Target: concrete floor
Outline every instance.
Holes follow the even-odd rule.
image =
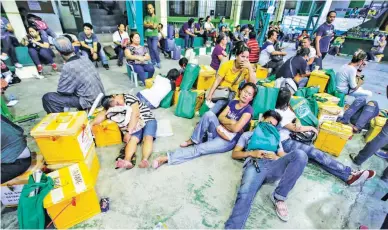
[[[114,169],[114,161],[122,145],[97,149],[101,167],[96,189],[99,197],[110,197],[110,210],[106,213],[98,215],[74,227],[77,228],[152,228],[159,222],[163,222],[170,228],[222,228],[232,209],[242,174],[242,163],[231,159],[231,152],[202,157],[177,166],[164,166],[157,170],[135,168],[127,171]],[[379,179],[384,168],[388,166],[387,162],[373,155],[363,166],[364,169],[375,169],[378,175],[373,179],[360,186],[350,187],[335,177],[327,173],[317,166],[309,164],[289,196],[287,202],[291,219],[286,224],[277,217],[269,197],[276,185],[267,183],[259,191],[252,205],[252,210],[245,228],[357,228],[362,224],[372,228],[379,228],[388,210],[388,204],[379,200],[388,190],[388,185]],[[59,74],[53,74],[42,80],[29,79],[8,89],[6,95],[14,94],[20,101],[13,109],[18,116],[33,113],[39,113],[41,118],[45,115],[41,103],[41,96],[48,91],[55,91]],[[175,136],[156,139],[151,160],[169,150],[177,148],[180,143],[189,137],[198,118],[190,120],[177,117],[173,115],[174,108],[155,110],[156,119],[170,119]],[[385,88],[388,82],[388,64],[372,63],[364,70],[366,77],[365,89],[373,90],[373,99],[378,101],[381,108],[388,108],[388,102],[385,96]],[[125,67],[120,68],[116,66],[115,61],[111,61],[111,68],[108,72],[100,67],[99,71],[107,93],[137,92],[142,88],[134,88],[127,78]],[[351,167],[349,153],[358,152],[365,144],[361,135],[357,135],[348,143],[338,160]],[[2,207],[1,228],[18,228],[16,210]],[[324,62],[324,66],[336,69],[348,62],[350,58],[328,56]],[[178,67],[177,61],[162,60],[162,69],[156,71],[166,74],[170,68]],[[22,123],[27,134],[37,121]],[[199,64],[210,64],[210,56],[199,57]],[[28,136],[29,146],[34,150],[38,150],[32,138]],[[288,49],[289,53],[295,54],[293,49]],[[138,159],[141,154],[137,151]]]

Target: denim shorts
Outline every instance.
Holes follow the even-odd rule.
[[[142,95],[139,91],[136,95],[140,101],[144,103],[145,105],[151,109],[157,109]]]
[[[144,128],[140,130],[135,133],[132,134],[132,136],[134,136],[138,138],[140,143],[144,136],[152,136],[155,141],[156,136],[157,126],[157,121],[155,120],[151,120],[146,122],[145,127],[142,127]]]

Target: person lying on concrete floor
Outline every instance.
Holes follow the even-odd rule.
[[[374,154],[384,159],[388,159],[388,155],[386,152],[378,151],[380,149],[387,145],[388,145],[388,122],[386,122],[379,134],[373,139],[365,145],[363,149],[359,151],[358,155],[354,154],[349,155],[353,162],[355,164],[359,166],[368,159]],[[382,176],[381,178],[384,182],[388,183],[388,166],[384,171]]]
[[[144,47],[145,46],[140,45],[140,35],[136,32],[134,32],[130,34],[130,44],[125,51],[125,55],[127,59],[127,63],[133,66],[134,71],[137,73],[138,77],[141,81],[144,85],[147,78],[152,78],[154,74],[155,70],[154,66],[150,63],[149,62],[151,59],[148,48]]]
[[[275,206],[276,213],[282,221],[288,221],[289,217],[287,207],[285,203],[288,194],[292,189],[296,182],[303,172],[308,160],[306,153],[301,150],[296,149],[286,154],[284,151],[280,142],[280,136],[276,127],[280,122],[282,118],[276,111],[271,110],[263,113],[263,119],[252,132],[246,132],[241,136],[232,153],[232,158],[238,160],[245,159],[243,166],[243,174],[241,183],[231,215],[225,224],[225,229],[243,229],[249,216],[251,206],[256,194],[264,183],[273,182],[280,180],[279,184],[270,196],[270,198]]]
[[[62,36],[55,39],[53,43],[56,49],[58,50],[65,62],[60,75],[57,92],[50,92],[45,94],[42,99],[43,107],[47,113],[54,113],[63,112],[65,108],[76,108],[80,110],[85,110],[91,108],[95,100],[100,93],[105,93],[103,85],[98,72],[91,61],[86,56],[79,56],[74,53],[74,48],[69,40],[65,37]]]
[[[257,86],[253,83],[246,83],[241,89],[239,93],[239,100],[235,100],[231,101],[218,117],[211,111],[206,112],[200,120],[195,129],[190,139],[182,143],[179,149],[167,152],[167,156],[160,156],[153,161],[153,167],[157,168],[168,162],[169,165],[179,164],[196,158],[204,155],[227,152],[233,149],[242,133],[249,124],[253,113],[253,109],[250,104],[250,103],[257,94]]]
[[[166,77],[162,77],[161,75],[157,75],[151,88],[149,89],[145,89],[137,93],[137,95],[136,95],[139,99],[141,101],[145,104],[151,109],[155,109],[158,108],[162,100],[166,97],[169,92],[174,91],[175,91],[175,81],[178,77],[180,75],[178,70],[176,69],[171,69],[168,73]]]
[[[372,91],[366,90],[361,87],[364,83],[363,76],[360,75],[360,71],[362,67],[366,65],[365,59],[367,55],[365,52],[359,49],[359,50],[355,52],[352,58],[351,62],[343,66],[340,70],[336,72],[336,80],[337,84],[336,89],[342,93],[356,98],[361,97],[368,98],[372,96]]]
[[[336,122],[340,122],[344,124],[351,125],[354,133],[359,133],[363,129],[369,129],[370,127],[370,121],[375,117],[379,115],[379,107],[377,102],[375,101],[370,101],[367,103],[365,98],[361,97],[357,98],[356,98],[350,106],[345,112],[343,116],[338,118]]]
[[[235,46],[232,52],[236,54],[236,59],[227,61],[222,64],[218,70],[216,78],[205,99],[209,102],[213,100],[217,100],[214,106],[211,110],[214,114],[218,115],[235,97],[235,96],[238,91],[239,86],[242,81],[254,83],[255,84],[257,80],[255,71],[249,61],[249,49],[244,42],[239,41]],[[231,92],[229,94],[227,98],[215,98],[216,94],[215,94],[217,87],[225,87],[230,88]]]
[[[148,168],[149,164],[148,160],[153,150],[153,143],[156,137],[157,126],[157,122],[150,108],[135,96],[130,94],[118,94],[106,96],[102,99],[102,105],[105,110],[99,113],[90,125],[98,125],[106,119],[109,119],[117,123],[120,128],[124,133],[124,141],[126,144],[124,148],[120,151],[120,155],[116,160],[116,168],[130,169],[134,167],[136,162],[136,155],[135,155],[138,143],[143,142],[142,151],[142,160],[139,166],[141,168]]]
[[[1,59],[4,60],[9,57],[11,61],[11,65],[12,64],[17,68],[21,68],[23,67],[19,62],[16,55],[15,46],[19,46],[19,43],[13,32],[14,32],[14,30],[12,26],[9,22],[5,17],[1,17],[0,21],[1,25]]]
[[[326,153],[317,149],[312,145],[308,145],[293,139],[290,136],[291,132],[315,132],[318,136],[318,132],[313,126],[302,126],[292,122],[297,118],[295,114],[290,107],[291,92],[286,88],[281,88],[276,103],[276,111],[282,116],[280,135],[282,145],[285,152],[290,152],[295,149],[303,150],[307,155],[309,159],[328,172],[342,180],[349,185],[357,185],[366,181],[374,177],[376,173],[372,170],[367,170],[355,171],[332,158]]]
[[[98,41],[97,35],[93,33],[93,26],[89,23],[84,23],[83,26],[83,32],[80,32],[78,37],[81,44],[80,48],[83,55],[88,56],[91,61],[96,61],[96,68],[97,66],[97,61],[99,57],[104,67],[104,68],[108,70],[109,68],[108,61],[105,54],[104,50],[103,50],[101,45]]]
[[[38,73],[42,75],[43,69],[42,63],[51,65],[53,70],[57,72],[57,66],[54,62],[55,53],[50,49],[50,47],[47,36],[43,35],[41,35],[37,28],[33,26],[29,26],[31,27],[28,27],[28,35],[24,38],[23,38],[21,42],[23,45],[28,47],[28,51],[33,61],[37,67]]]

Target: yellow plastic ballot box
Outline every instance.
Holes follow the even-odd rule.
[[[322,93],[325,91],[326,87],[327,84],[330,77],[323,71],[321,70],[314,70],[316,71],[312,71],[308,82],[306,87],[311,87],[311,86],[315,87],[319,87],[319,92]]]
[[[36,171],[42,169],[44,166],[44,162],[43,157],[42,155],[31,152],[31,166],[22,174],[15,178],[2,184],[1,185],[1,201],[4,206],[9,207],[13,207],[18,206],[20,195],[23,188],[25,184],[28,184],[28,180],[30,175]]]
[[[333,96],[327,93],[318,93],[313,95],[316,97],[327,99],[327,102],[330,102],[334,104],[338,105],[338,104],[340,100],[340,98]]]
[[[367,133],[366,132],[365,141],[368,142],[369,142],[375,138],[381,131],[387,120],[387,118],[379,116],[377,116],[371,120],[370,126],[371,126]]]
[[[98,125],[94,125],[92,128],[92,132],[94,136],[96,145],[98,147],[102,147],[120,144],[122,143],[122,139],[121,132],[117,124],[117,123],[114,122],[110,120],[106,120],[104,121]]]
[[[145,88],[150,89],[153,85],[155,78],[156,77],[151,77],[153,78],[149,78],[145,80]]]
[[[216,70],[215,70],[209,65],[200,65],[200,70],[197,82],[197,86],[196,89],[199,90],[206,90],[210,89],[216,78]]]
[[[91,146],[94,145],[90,126],[87,119],[87,115],[85,111],[80,111],[78,112],[73,112],[55,113],[49,114],[45,117],[32,129],[31,134],[35,139],[40,150],[45,159],[46,163],[50,164],[70,162],[78,162],[84,160]]]
[[[319,108],[318,119],[320,123],[327,121],[337,121],[338,116],[342,114],[343,114],[343,108],[340,107],[336,104],[330,101],[324,103],[320,102],[317,103]]]
[[[81,162],[82,163],[77,163],[50,173],[47,175],[54,180],[54,189],[44,198],[43,205],[47,210],[47,212],[57,229],[66,229],[71,227],[88,219],[101,212],[98,198],[92,182],[92,179],[85,163]]]
[[[259,79],[266,79],[268,75],[268,69],[263,67],[262,66],[257,64],[256,67],[256,78]]]
[[[87,155],[85,160],[81,162],[84,162],[88,168],[89,172],[91,176],[93,185],[95,185],[97,181],[100,168],[100,165],[99,160],[97,155],[96,150],[94,146],[91,146],[91,147]],[[47,168],[51,170],[59,170],[59,169],[67,167],[73,164],[74,163],[64,163],[62,164],[58,163],[60,164],[47,165]]]
[[[339,156],[341,152],[345,146],[348,140],[352,137],[353,133],[352,127],[336,122],[324,122],[320,127],[319,133],[314,145],[317,149],[321,150],[335,156]]]

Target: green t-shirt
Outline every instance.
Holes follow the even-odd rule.
[[[157,27],[156,29],[145,28],[145,37],[149,37],[158,36],[158,31]],[[159,24],[159,21],[157,17],[155,16],[152,17],[152,16],[147,15],[144,19],[144,23],[148,23]]]

